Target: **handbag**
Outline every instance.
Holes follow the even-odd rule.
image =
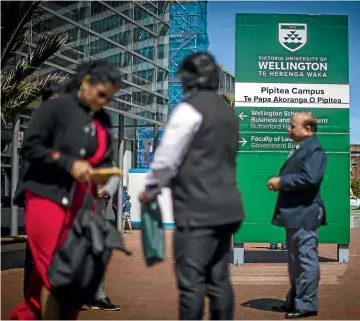
[[[99,284],[102,280],[113,250],[120,250],[128,255],[132,254],[124,248],[122,236],[116,228],[107,220],[103,216],[93,212],[92,207],[91,187],[89,183],[87,189],[82,205],[66,238],[64,244],[55,251],[51,264],[48,269],[48,279],[52,287],[51,294],[60,302],[66,302],[74,308],[81,308],[82,305],[94,300]]]
[[[147,266],[151,266],[155,264],[163,261],[165,257],[165,249],[164,230],[161,211],[158,201],[157,195],[152,202],[141,204],[141,218],[142,238],[143,252]]]

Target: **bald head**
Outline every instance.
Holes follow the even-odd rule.
[[[303,112],[299,112],[295,114],[294,114],[293,118],[298,118],[299,120],[303,125],[303,127],[307,127],[307,126],[311,127],[309,129],[314,133],[316,133],[317,129],[317,123],[315,118],[312,114]]]
[[[308,113],[303,112],[299,112],[295,114],[294,114],[291,120],[289,128],[289,134],[292,139],[296,142],[300,142],[311,136],[315,134],[317,130],[317,125],[316,120],[314,116]]]

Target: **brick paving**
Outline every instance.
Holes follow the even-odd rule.
[[[113,256],[106,279],[106,292],[115,303],[121,304],[121,310],[114,312],[88,310],[81,312],[80,319],[86,320],[105,319],[177,319],[177,291],[173,271],[171,247],[172,231],[166,232],[167,260],[160,265],[150,268],[145,267],[140,246],[140,231],[136,231],[134,235],[126,234],[125,239],[128,248],[134,251],[133,256],[127,257],[119,252]],[[286,265],[286,253],[281,251],[274,252],[267,250],[268,244],[246,244],[246,259],[249,263],[239,267],[235,266],[231,267],[232,280],[236,297],[236,319],[284,319],[283,314],[270,311],[270,307],[275,304],[281,303],[288,288],[288,283]],[[321,280],[319,293],[320,301],[320,309],[318,317],[312,319],[342,319],[353,320],[360,319],[360,229],[351,229],[350,264],[336,263],[336,245],[320,245],[321,265]],[[22,287],[23,269],[15,269],[1,272],[1,303],[2,307],[1,320],[8,319],[8,313],[22,297]],[[207,312],[204,318],[209,318]]]

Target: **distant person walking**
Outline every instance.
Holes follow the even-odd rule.
[[[115,218],[115,224],[116,224],[118,216],[118,189],[114,194],[112,202],[112,206]],[[122,197],[122,202],[124,203],[128,194],[127,190],[127,186],[123,186]],[[124,232],[124,231],[125,230],[121,231]]]
[[[131,198],[129,194],[127,194],[124,202],[123,209],[123,230],[125,234],[125,223],[127,222],[129,227],[130,233],[131,234],[133,233],[132,229],[131,218],[131,206],[130,198]]]
[[[285,243],[280,243],[280,248],[278,243],[270,243],[270,249],[273,250],[281,249],[282,250],[286,250],[287,248],[287,244]]]

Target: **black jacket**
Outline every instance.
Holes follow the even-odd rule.
[[[85,103],[79,99],[76,93],[72,93],[48,101],[41,105],[33,117],[26,132],[20,154],[28,165],[16,194],[18,198],[24,189],[28,189],[38,195],[52,200],[66,207],[71,207],[75,183],[70,173],[73,162],[78,159],[86,159],[95,153],[97,146],[96,130],[92,122],[93,118],[97,120],[108,130],[108,147],[103,162],[97,166],[112,166],[112,152],[110,130],[112,122],[104,109],[94,114]]]
[[[315,136],[311,136],[301,143],[299,146],[287,160],[282,167],[279,175],[281,178],[281,187],[279,192],[272,222],[273,224],[287,228],[298,228],[313,229],[326,224],[326,216],[324,204],[320,194],[320,189],[326,166],[326,155],[324,150],[317,140]]]

